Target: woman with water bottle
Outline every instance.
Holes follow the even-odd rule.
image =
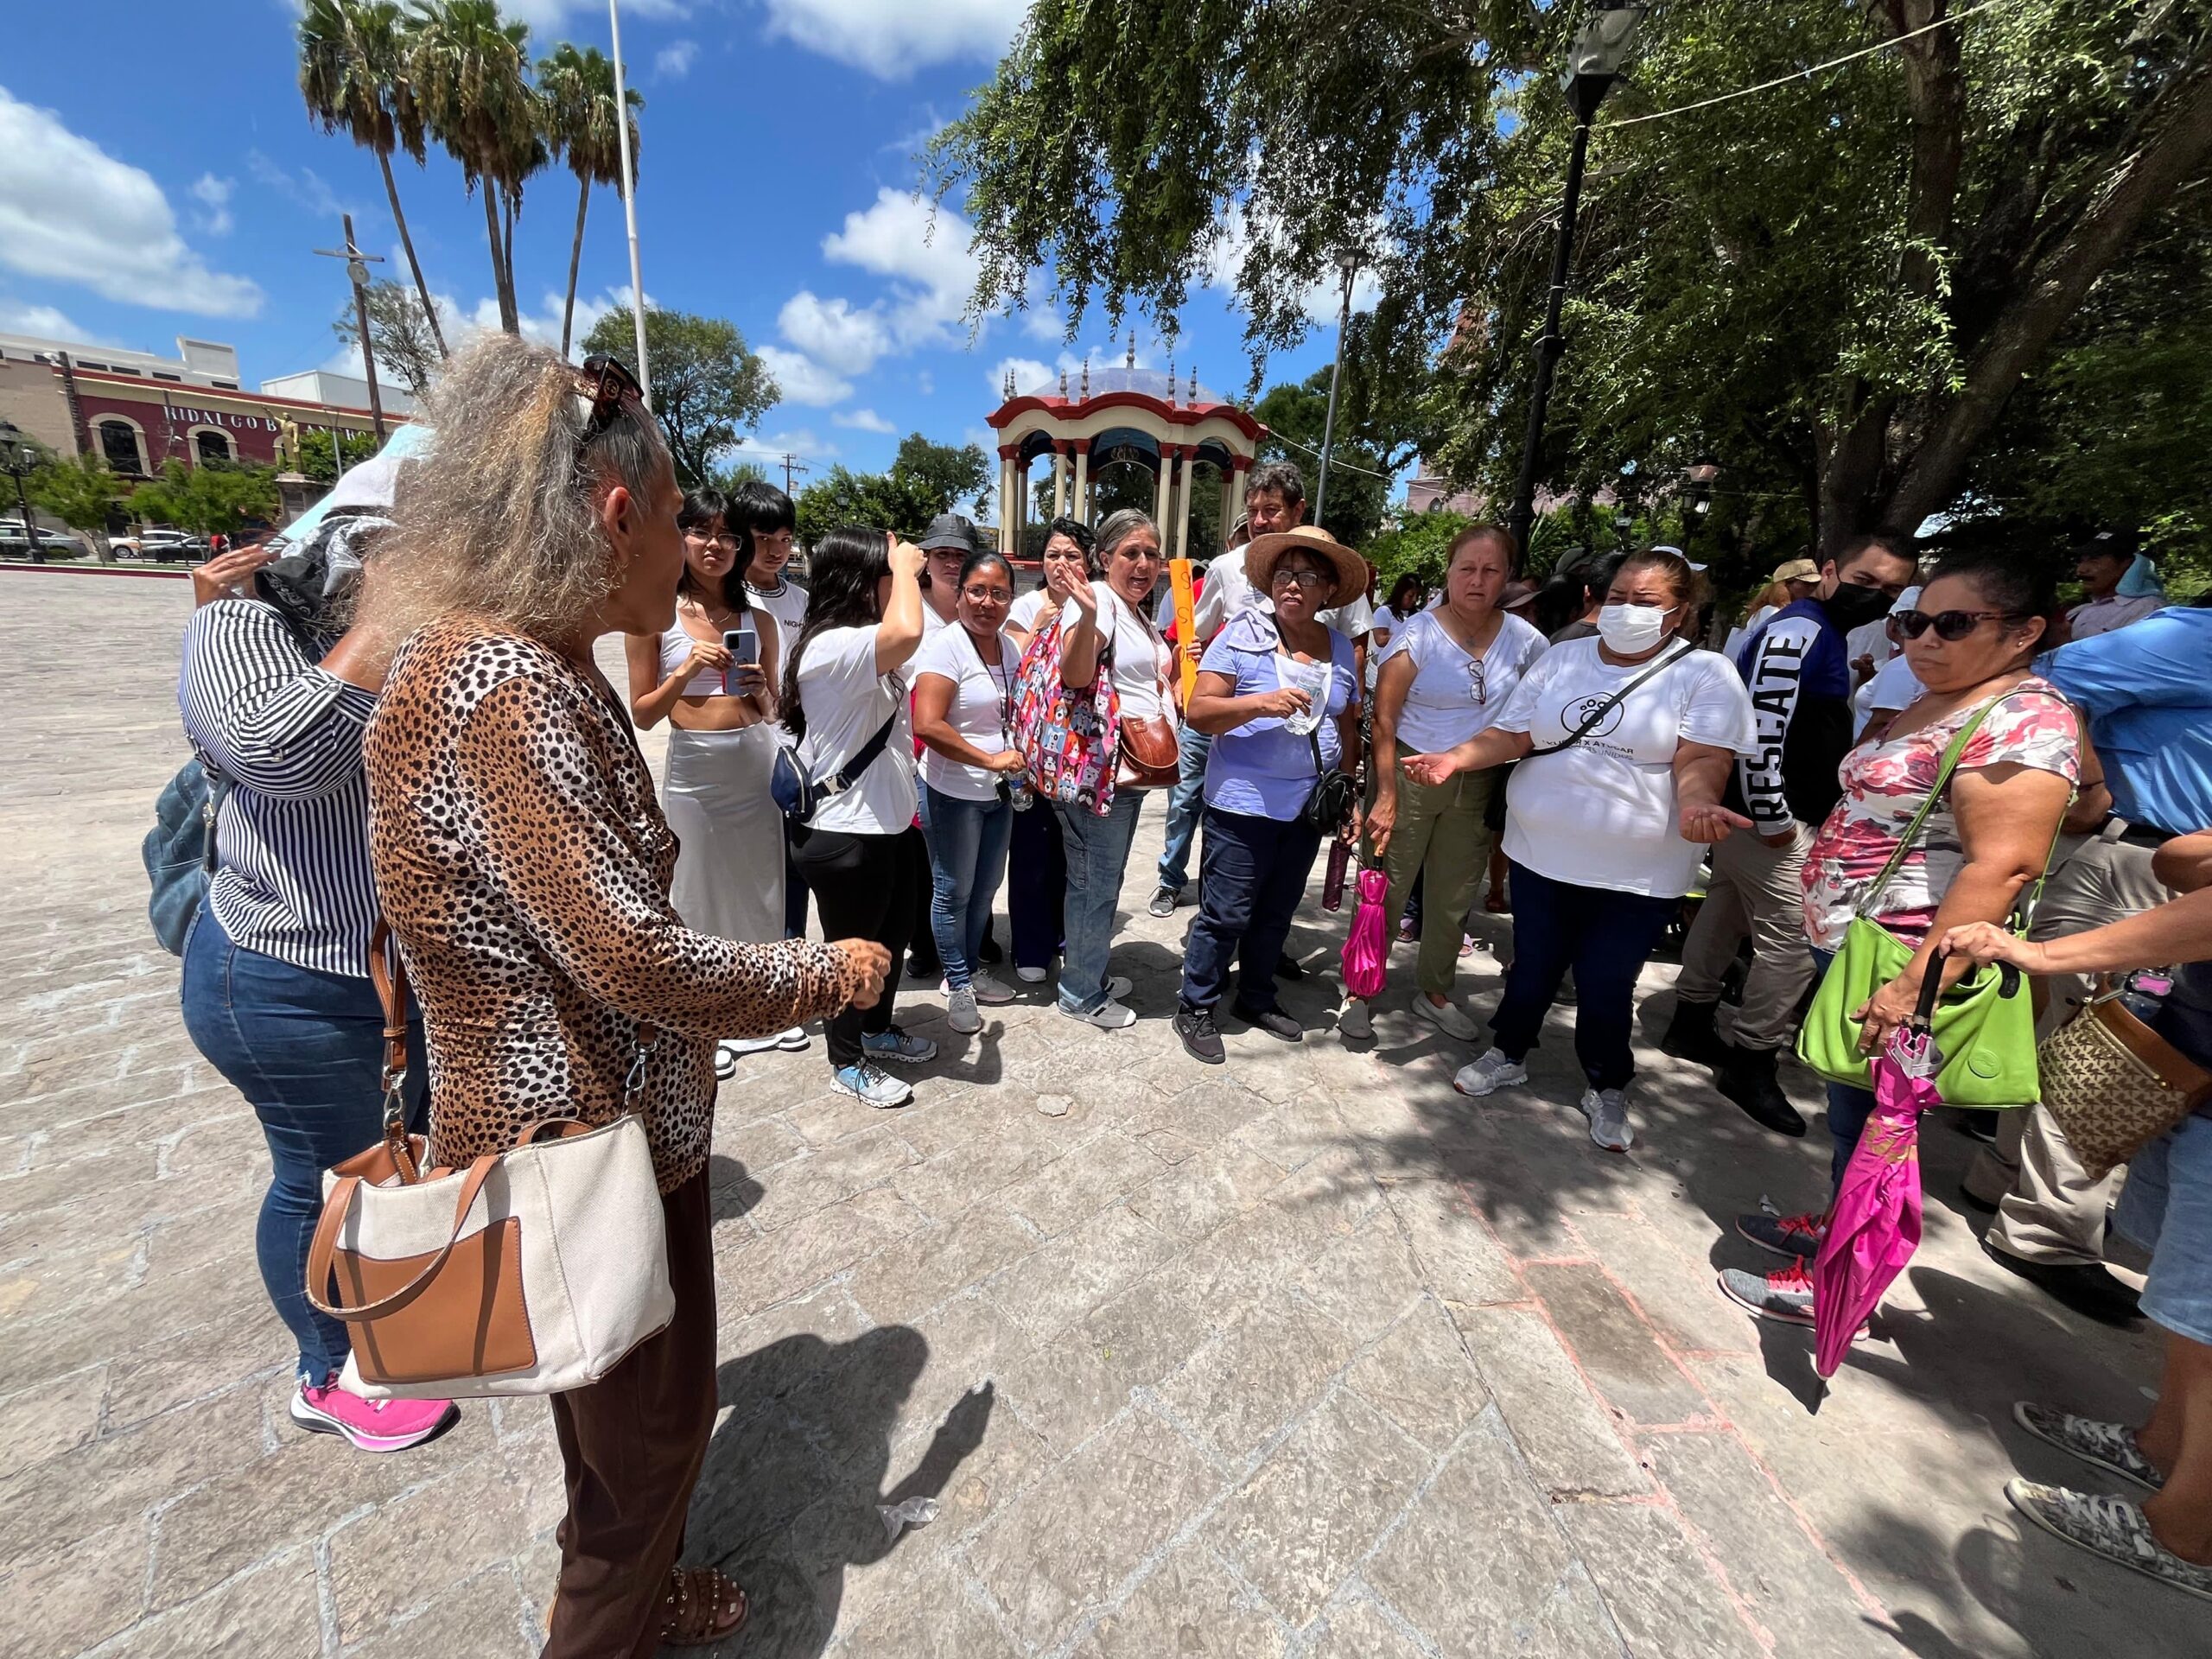
[[[1006,868],[1014,813],[1033,806],[1020,753],[1013,746],[1012,696],[1020,652],[1003,630],[1014,597],[1011,568],[995,550],[972,553],[961,566],[957,584],[957,625],[938,629],[915,658],[914,722],[921,744],[921,813],[927,833],[932,870],[931,927],[944,970],[949,1026],[957,1034],[973,1034],[982,1027],[978,1006],[1009,1003],[1014,990],[977,967],[977,955]]]
[[[1242,964],[1232,1013],[1241,1020],[1285,1041],[1302,1040],[1303,1026],[1277,1005],[1274,972],[1328,825],[1313,804],[1327,773],[1357,766],[1361,692],[1353,642],[1317,620],[1321,609],[1365,588],[1366,563],[1315,525],[1255,538],[1244,558],[1254,587],[1272,600],[1272,614],[1256,604],[1237,612],[1206,649],[1188,702],[1187,723],[1215,737],[1206,772],[1199,912],[1189,931],[1175,1029],[1187,1052],[1205,1064],[1222,1064],[1226,1058],[1214,1010],[1228,985],[1232,959]],[[1345,788],[1344,823],[1356,823]]]

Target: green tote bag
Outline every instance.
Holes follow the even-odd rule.
[[[1869,917],[1941,797],[1967,742],[2002,696],[1976,712],[1948,746],[1933,785],[1876,882],[1866,891],[1847,927],[1844,944],[1826,971],[1797,1039],[1800,1060],[1827,1080],[1871,1090],[1870,1061],[1857,1047],[1861,1028],[1853,1014],[1878,990],[1905,969],[1916,950]],[[2040,1098],[2033,1011],[2025,981],[2007,964],[1977,968],[1943,993],[1934,1017],[1933,1035],[1943,1058],[1936,1080],[1944,1104],[1961,1107],[2001,1108],[2035,1104]],[[2012,919],[2016,932],[2026,931],[2023,912],[2031,912],[2043,885],[2040,875]]]

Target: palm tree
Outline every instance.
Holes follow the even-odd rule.
[[[561,352],[568,353],[590,188],[595,184],[619,185],[621,178],[620,136],[616,129],[613,65],[595,49],[563,44],[538,63],[537,74],[545,140],[556,156],[563,158],[580,181],[579,200],[564,307]],[[633,184],[640,138],[634,116],[629,121],[629,146]],[[626,89],[627,106],[632,111],[643,108],[642,96],[633,89]]]
[[[423,124],[410,86],[402,70],[402,16],[395,0],[308,0],[298,27],[300,50],[299,85],[309,113],[328,134],[342,130],[357,143],[371,149],[379,162],[396,226],[441,358],[446,354],[445,342],[400,204],[390,156],[397,148],[421,164],[425,159]]]
[[[405,27],[404,62],[425,126],[460,163],[471,191],[480,183],[502,328],[513,334],[520,332],[512,266],[513,225],[524,179],[549,157],[539,136],[538,99],[526,76],[527,26],[503,22],[495,0],[414,0]]]

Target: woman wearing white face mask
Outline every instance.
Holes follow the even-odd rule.
[[[1695,875],[1701,844],[1748,822],[1719,804],[1733,757],[1757,748],[1751,708],[1742,681],[1722,656],[1691,647],[1674,634],[1698,589],[1695,575],[1678,555],[1651,550],[1626,559],[1612,579],[1595,638],[1557,644],[1530,665],[1492,725],[1447,753],[1408,757],[1406,773],[1432,787],[1457,773],[1519,760],[1510,783],[1504,847],[1510,861],[1515,956],[1492,1026],[1494,1046],[1456,1076],[1455,1087],[1474,1096],[1527,1080],[1524,1065],[1565,973],[1572,967],[1577,988],[1576,1051],[1588,1084],[1579,1103],[1599,1147],[1624,1152],[1632,1141],[1624,1094],[1634,1071],[1629,1036],[1636,980]]]

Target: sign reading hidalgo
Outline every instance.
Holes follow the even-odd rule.
[[[244,430],[276,432],[281,429],[277,421],[270,416],[164,404],[162,408],[164,417],[171,423],[184,426],[220,426]]]

